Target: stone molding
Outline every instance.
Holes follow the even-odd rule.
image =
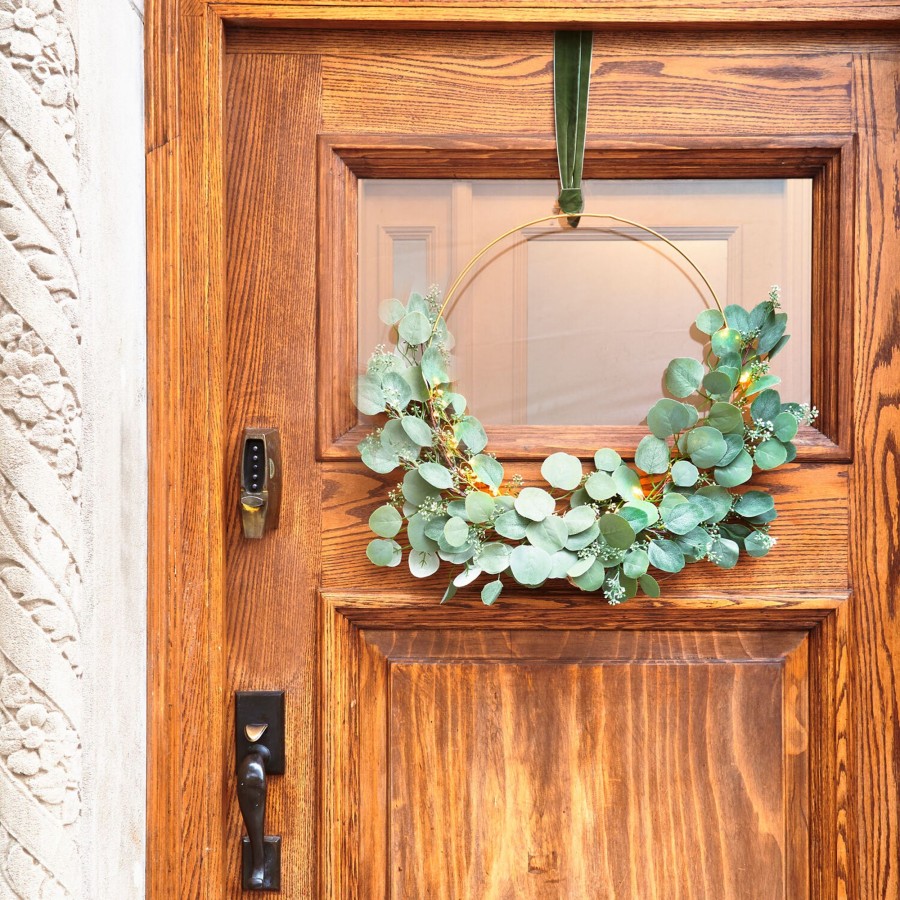
[[[81,361],[79,315],[81,254],[76,213],[78,200],[77,59],[72,25],[74,0],[0,0],[0,897],[72,899],[82,894],[77,832],[81,809],[81,685],[79,617],[83,573],[81,503]]]

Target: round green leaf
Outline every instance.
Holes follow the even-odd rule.
[[[540,488],[527,487],[522,489],[515,501],[515,509],[522,516],[533,521],[541,521],[552,514],[555,509],[555,500],[548,492]]]
[[[482,545],[478,553],[477,564],[483,571],[489,574],[500,574],[509,567],[510,549],[507,545],[500,542],[490,542]]]
[[[695,323],[698,330],[707,335],[711,335],[721,328],[724,324],[724,318],[721,312],[717,309],[706,309],[699,314],[695,319]]]
[[[540,521],[531,522],[526,529],[526,537],[532,545],[538,547],[551,554],[564,548],[569,536],[569,532],[562,518],[552,515]]]
[[[703,518],[699,510],[692,504],[686,502],[665,510],[662,514],[664,523],[670,532],[680,535],[685,535],[699,525]]]
[[[739,352],[741,347],[741,339],[740,334],[736,329],[725,327],[714,333],[711,338],[711,342],[713,353],[717,356],[721,358],[727,354]]]
[[[467,517],[472,523],[481,523],[490,520],[495,508],[495,501],[492,496],[483,492],[473,491],[467,494],[465,500],[465,509]]]
[[[667,442],[650,434],[641,439],[635,454],[635,463],[640,469],[649,474],[662,474],[668,470],[669,460],[669,448]]]
[[[550,578],[565,578],[572,567],[579,559],[576,553],[562,548],[551,555],[551,567]]]
[[[661,593],[658,583],[653,577],[648,574],[640,576],[639,581],[640,586],[646,595],[652,598],[658,598]]]
[[[549,575],[552,566],[550,554],[537,547],[526,545],[520,545],[513,548],[510,555],[510,568],[516,581],[526,586],[537,586],[544,582]]]
[[[417,468],[419,475],[428,483],[441,490],[450,489],[454,483],[453,475],[449,469],[439,463],[423,462]]]
[[[425,343],[431,335],[432,325],[426,315],[419,311],[413,311],[406,314],[397,325],[400,337],[410,345],[419,345]]]
[[[689,396],[699,388],[703,377],[704,371],[703,365],[697,360],[692,358],[676,358],[670,362],[666,370],[664,379],[666,388],[672,395],[678,398],[684,398]]]
[[[606,571],[603,565],[597,560],[593,560],[588,569],[584,572],[575,576],[570,576],[574,584],[584,591],[589,592],[593,592],[599,590],[603,585],[606,575]]]
[[[577,552],[591,544],[599,535],[599,525],[595,523],[583,531],[570,535],[566,543],[566,549]]]
[[[712,505],[712,512],[706,517],[705,521],[712,523],[718,522],[726,516],[731,509],[732,503],[732,498],[730,493],[723,488],[717,485],[708,485],[697,490],[696,494],[709,501]]]
[[[757,353],[762,356],[770,352],[780,341],[785,331],[787,322],[787,315],[783,313],[771,315],[761,329],[757,347]]]
[[[404,410],[413,398],[413,393],[411,387],[401,374],[394,372],[388,372],[382,380],[382,390],[386,405],[398,411]]]
[[[454,516],[447,521],[444,527],[444,537],[448,545],[455,548],[459,548],[467,542],[469,537],[469,525],[464,519]]]
[[[583,474],[583,470],[581,462],[576,456],[562,452],[555,452],[545,459],[541,466],[541,476],[553,487],[568,491],[576,488],[580,484]]]
[[[399,299],[393,298],[382,301],[379,305],[378,314],[381,321],[387,325],[393,325],[400,321],[406,313],[406,307]]]
[[[773,419],[774,435],[779,441],[786,442],[790,441],[796,436],[798,429],[798,421],[796,417],[789,412],[781,412]]]
[[[762,532],[754,531],[744,539],[744,546],[747,554],[753,557],[760,557],[766,555],[771,548],[771,541],[768,536]]]
[[[627,549],[634,542],[635,532],[627,520],[619,515],[610,513],[600,517],[598,521],[600,531],[607,544],[617,549]]]
[[[740,432],[742,435],[744,426],[743,415],[739,407],[727,402],[717,402],[712,405],[707,417],[707,424],[717,429],[724,434]]]
[[[766,513],[773,509],[775,504],[774,499],[770,494],[762,491],[749,491],[741,495],[734,505],[735,511],[742,516],[749,518]]]
[[[433,574],[438,570],[440,563],[437,553],[412,550],[409,555],[408,562],[409,568],[412,575],[419,578],[424,578]]]
[[[769,439],[761,443],[756,449],[753,460],[758,468],[765,470],[771,470],[781,465],[786,462],[788,453],[787,449],[784,444],[775,439]]]
[[[594,456],[595,467],[601,471],[612,472],[623,462],[620,456],[616,451],[606,448],[597,451]]]
[[[702,384],[705,391],[712,395],[727,395],[731,393],[734,387],[734,383],[728,373],[736,371],[727,366],[728,372],[716,370],[708,373],[704,376]]]
[[[392,449],[380,443],[375,443],[367,440],[360,443],[360,453],[363,463],[374,472],[381,474],[386,474],[394,470],[400,463],[399,455]]]
[[[502,590],[504,584],[499,580],[489,582],[482,588],[481,595],[482,602],[487,606],[491,606],[499,596]]]
[[[588,506],[581,506],[570,510],[564,515],[563,520],[570,535],[579,533],[587,529],[596,522],[596,515],[592,507]]]
[[[425,532],[428,522],[420,513],[415,513],[409,520],[407,526],[407,534],[411,547],[415,550],[423,552],[435,552],[439,549],[436,541],[428,537]]]
[[[426,400],[429,394],[427,385],[425,383],[420,366],[416,365],[403,370],[400,374],[409,385],[412,393],[412,399],[421,402]]]
[[[368,544],[366,552],[368,558],[374,565],[382,567],[394,567],[398,565],[402,558],[402,551],[400,546],[395,540],[375,539]]]
[[[685,446],[693,464],[700,468],[708,468],[717,464],[728,449],[722,433],[716,428],[709,426],[698,426],[687,433]]]
[[[587,572],[594,564],[595,558],[590,556],[580,557],[575,556],[577,560],[573,561],[566,573],[568,577],[575,578]]]
[[[714,541],[709,553],[709,557],[715,564],[721,568],[728,569],[733,568],[737,563],[739,555],[739,547],[734,541],[724,538]]]
[[[420,447],[428,447],[432,446],[433,440],[433,433],[431,427],[423,420],[415,416],[404,416],[399,420],[401,426],[408,437]]]
[[[403,459],[414,460],[419,456],[420,446],[409,438],[400,421],[396,419],[391,419],[385,425],[380,438],[382,445],[392,453],[398,455]]]
[[[383,538],[392,538],[396,536],[401,529],[403,520],[401,515],[397,509],[389,505],[383,505],[375,510],[370,516],[369,521],[369,526],[373,532]]]
[[[662,539],[650,541],[647,551],[650,563],[662,571],[673,573],[680,572],[685,563],[684,555],[680,548],[673,541]]]
[[[585,483],[584,488],[591,499],[601,501],[614,496],[617,492],[616,484],[612,477],[606,472],[595,472],[590,475]]]
[[[627,554],[624,559],[622,565],[623,571],[629,578],[637,578],[646,573],[649,565],[649,557],[646,551],[642,549],[635,549]]]
[[[353,398],[356,406],[364,415],[375,415],[385,410],[386,402],[380,382],[371,376],[358,376]]]
[[[443,353],[437,345],[433,344],[424,351],[420,364],[422,376],[427,385],[435,386],[442,383],[449,383],[451,379],[447,368],[447,364]]]
[[[773,422],[779,413],[781,408],[781,401],[779,393],[771,389],[763,391],[756,397],[751,405],[750,410],[752,418],[757,422]]]
[[[643,499],[644,495],[639,476],[633,469],[628,466],[623,464],[618,467],[612,474],[612,478],[615,484],[618,495],[623,499],[627,501],[638,499]]]
[[[727,488],[735,487],[746,482],[752,477],[753,459],[746,450],[742,450],[734,460],[724,467],[719,467],[714,470],[714,478],[717,484]]]
[[[699,476],[699,471],[694,465],[686,460],[679,460],[673,464],[671,472],[673,480],[676,485],[688,487],[695,484]]]
[[[632,500],[624,504],[618,514],[627,520],[636,533],[653,524],[659,519],[659,511],[655,504],[642,500]]]
[[[526,535],[526,530],[529,520],[525,519],[513,510],[509,510],[498,516],[494,523],[494,528],[497,533],[506,538],[512,540],[517,540],[524,539]]]
[[[497,460],[492,457],[485,454],[478,454],[469,461],[472,468],[477,477],[480,482],[498,490],[502,484],[503,478],[503,467]]]
[[[488,442],[486,433],[480,421],[472,416],[464,416],[455,426],[454,430],[457,441],[464,443],[469,450],[473,453],[479,453],[484,449]]]
[[[402,486],[402,492],[404,497],[407,501],[415,506],[420,506],[428,499],[439,496],[439,491],[429,484],[419,475],[417,471],[413,470],[406,473],[403,479]]]
[[[693,407],[669,398],[662,398],[649,411],[647,417],[647,424],[653,435],[663,440],[692,426],[697,420],[697,410]]]

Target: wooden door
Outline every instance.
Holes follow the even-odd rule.
[[[198,690],[213,706],[203,718],[215,748],[185,783],[202,812],[180,814],[213,832],[188,838],[208,845],[189,896],[238,896],[240,819],[234,798],[230,706],[235,689],[284,689],[287,693],[288,767],[270,786],[267,832],[282,835],[284,896],[383,898],[816,898],[897,896],[896,656],[896,447],[897,326],[891,312],[900,264],[896,212],[900,48],[888,32],[605,31],[596,38],[585,175],[606,178],[812,178],[812,400],[822,411],[817,426],[801,433],[797,461],[756,480],[777,495],[776,551],[726,572],[701,563],[667,581],[660,600],[637,598],[617,607],[570,587],[507,591],[492,609],[465,591],[441,607],[439,585],[367,563],[367,518],[394,483],[363,468],[354,449],[365,429],[348,397],[357,359],[357,213],[361,178],[553,178],[551,29],[269,28],[231,23],[221,31],[221,105],[202,128],[221,131],[222,169],[202,176],[214,200],[222,187],[222,257],[196,261],[211,276],[210,312],[185,313],[187,324],[211,315],[212,351],[184,346],[179,377],[205,396],[205,422],[184,421],[183,455],[222,451],[207,485],[220,492],[183,534],[185,556],[192,541],[214,541],[205,567],[190,570],[211,588],[213,614],[184,611],[207,682],[190,688],[191,654],[183,652],[183,691]],[[278,426],[282,436],[284,479],[280,528],[257,542],[243,539],[236,507],[239,441],[247,425]],[[587,457],[602,445],[632,456],[642,427],[583,425],[561,428],[527,425],[489,427],[490,449],[529,480],[542,456],[558,448]],[[186,408],[204,411],[182,387]]]

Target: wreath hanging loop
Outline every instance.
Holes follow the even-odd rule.
[[[443,561],[455,570],[441,602],[484,575],[481,599],[489,606],[499,598],[504,576],[527,588],[539,588],[551,579],[562,579],[587,592],[601,591],[612,605],[633,597],[640,591],[653,598],[660,595],[659,583],[650,570],[674,575],[687,564],[706,560],[724,569],[735,566],[741,554],[760,558],[776,543],[768,529],[776,516],[774,498],[764,490],[735,491],[760,470],[771,470],[795,458],[798,426],[811,423],[818,413],[810,405],[782,401],[768,365],[789,339],[777,287],[750,311],[738,305],[723,306],[701,268],[668,238],[645,225],[611,213],[580,213],[583,218],[611,220],[644,231],[672,247],[701,278],[716,306],[700,312],[694,323],[709,339],[703,359],[681,358],[670,361],[663,378],[668,395],[651,406],[646,419],[649,433],[639,441],[632,467],[613,449],[599,448],[587,470],[581,459],[564,452],[551,453],[540,466],[546,487],[524,486],[519,475],[506,481],[502,464],[488,451],[486,431],[455,390],[450,371],[453,340],[443,315],[469,272],[492,247],[524,228],[568,217],[564,214],[546,215],[510,229],[477,252],[452,283],[443,301],[435,287],[427,295],[382,301],[378,315],[396,331],[394,348],[376,348],[356,386],[355,402],[363,414],[387,416],[359,445],[362,461],[380,475],[403,469],[403,479],[368,519],[376,537],[368,544],[367,557],[377,566],[398,566],[406,553],[411,574],[422,579],[437,573]]]

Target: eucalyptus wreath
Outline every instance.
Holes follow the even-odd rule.
[[[660,596],[659,583],[651,572],[677,573],[688,563],[707,560],[724,569],[735,567],[742,551],[751,558],[765,556],[776,542],[768,530],[777,513],[772,495],[764,490],[734,490],[750,481],[755,470],[769,471],[795,459],[798,426],[811,423],[818,412],[808,405],[782,401],[768,364],[787,342],[787,315],[779,310],[779,289],[773,286],[767,298],[749,311],[738,305],[705,309],[694,322],[708,339],[703,359],[674,358],[664,372],[665,396],[647,412],[648,433],[638,444],[632,468],[612,449],[598,449],[588,470],[577,456],[555,451],[542,462],[540,471],[547,487],[524,486],[520,475],[505,481],[503,465],[487,449],[488,440],[482,423],[467,411],[466,399],[454,389],[450,372],[453,343],[438,290],[382,302],[378,313],[397,338],[393,348],[377,347],[357,383],[354,399],[362,414],[387,416],[358,446],[364,464],[379,475],[404,470],[402,480],[368,519],[375,538],[367,545],[367,556],[375,566],[398,567],[406,552],[409,571],[421,579],[436,574],[443,560],[455,569],[441,603],[485,575],[480,599],[489,606],[499,598],[505,576],[526,587],[538,588],[549,579],[564,579],[584,591],[601,592],[614,605],[637,595]]]

